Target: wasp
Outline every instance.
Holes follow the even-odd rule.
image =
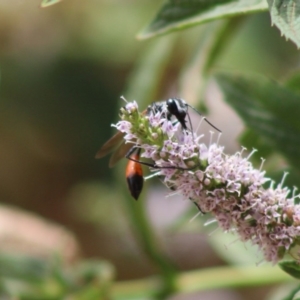
[[[141,165],[146,165],[152,167],[156,167],[153,164],[140,161],[140,157],[141,149],[134,145],[134,146],[130,143],[125,143],[123,142],[124,133],[118,132],[108,140],[99,150],[96,155],[97,159],[105,156],[115,149],[117,150],[112,155],[109,161],[109,167],[113,167],[119,160],[125,157],[129,160],[127,164],[125,174],[129,190],[133,198],[137,200],[142,190],[144,181],[143,172]],[[165,117],[169,120],[173,117],[175,118],[175,122],[179,122],[183,130],[193,131],[190,117],[188,112],[188,108],[192,109],[200,115],[202,114],[182,99],[178,98],[171,98],[165,101],[155,102],[148,106],[148,107],[143,113],[147,115],[154,114],[162,111],[165,107],[167,108]],[[212,124],[205,118],[204,118],[207,123],[220,132],[220,130]],[[188,118],[190,128],[187,127],[187,122],[186,118]]]

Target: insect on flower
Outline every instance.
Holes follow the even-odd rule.
[[[224,154],[224,146],[219,145],[219,139],[214,143],[211,137],[209,144],[200,140],[205,136],[193,130],[189,118],[188,108],[181,100],[173,99],[169,101],[153,103],[144,113],[140,112],[136,101],[127,102],[124,108],[121,108],[121,119],[114,125],[118,131],[123,133],[123,140],[131,146],[131,150],[124,156],[129,159],[127,171],[129,188],[133,196],[137,198],[142,188],[142,164],[149,166],[153,174],[148,177],[158,177],[167,188],[192,201],[202,213],[210,213],[215,219],[221,229],[226,232],[235,232],[242,242],[248,241],[259,248],[264,255],[265,260],[274,264],[290,255],[299,265],[300,261],[300,207],[299,202],[300,195],[296,195],[296,189],[292,191],[283,185],[286,173],[278,185],[265,176],[265,171],[262,170],[263,160],[259,169],[254,168],[249,159],[254,154],[255,150],[245,157],[243,148],[232,155]],[[140,156],[145,159],[149,159],[151,163],[140,161]],[[176,106],[170,108],[171,103]],[[264,184],[270,182],[269,187]]]
[[[96,155],[96,158],[102,158],[114,150],[115,150],[109,161],[109,167],[113,167],[119,160],[125,157],[129,160],[126,169],[126,177],[129,189],[133,198],[137,200],[143,188],[143,173],[141,165],[145,165],[150,167],[157,168],[154,164],[142,161],[140,161],[140,157],[141,149],[135,144],[124,142],[124,133],[119,131],[104,144],[99,150]],[[193,131],[190,117],[188,112],[188,108],[193,109],[197,114],[201,115],[202,114],[183,100],[184,99],[177,98],[171,98],[167,100],[159,102],[155,102],[148,106],[148,108],[141,113],[144,115],[149,116],[153,116],[157,113],[162,113],[161,117],[170,120],[174,117],[174,123],[179,122],[184,132],[185,131]],[[220,132],[220,130],[213,125],[205,118],[204,119],[207,123]],[[189,123],[190,128],[187,127],[187,118]]]

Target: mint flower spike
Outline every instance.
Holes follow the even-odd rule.
[[[153,169],[167,187],[181,194],[186,198],[194,202],[202,213],[211,213],[225,232],[235,231],[243,242],[249,241],[263,252],[265,260],[274,264],[288,254],[300,263],[300,205],[294,202],[300,196],[295,194],[296,188],[289,199],[290,190],[282,185],[287,174],[283,176],[282,182],[275,187],[272,181],[268,189],[263,186],[270,179],[265,177],[265,173],[262,169],[263,160],[260,169],[254,169],[249,159],[255,150],[253,150],[247,158],[243,157],[244,148],[232,155],[224,155],[224,147],[212,142],[208,145],[201,142],[203,135],[199,135],[195,132],[183,130],[176,119],[170,121],[166,106],[162,106],[159,111],[148,111],[144,113],[139,112],[137,102],[129,102],[121,110],[121,120],[115,125],[117,129],[125,134],[124,138],[127,143],[134,143],[143,150],[142,157],[153,160]]]

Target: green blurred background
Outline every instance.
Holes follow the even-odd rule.
[[[1,0],[0,5],[0,65],[1,73],[0,96],[0,203],[24,209],[63,226],[73,233],[77,244],[75,251],[68,256],[69,261],[93,257],[108,259],[116,268],[118,280],[140,278],[157,272],[137,244],[124,205],[126,190],[123,176],[125,160],[115,170],[108,169],[108,159],[94,160],[98,148],[115,132],[109,125],[116,121],[121,95],[125,96],[129,86],[134,86],[132,74],[139,66],[145,52],[156,43],[168,37],[160,37],[153,40],[138,41],[135,36],[153,17],[161,1],[147,0],[142,1],[124,0],[65,0],[46,9],[39,9],[39,0],[21,0],[9,1]],[[280,81],[299,64],[296,46],[282,40],[277,29],[271,27],[268,13],[243,18],[214,68],[257,72]],[[181,270],[185,270],[222,264],[223,260],[211,251],[206,236],[195,226],[183,221],[179,230],[170,229],[172,224],[187,210],[192,211],[190,217],[197,212],[193,207],[179,198],[174,201],[164,197],[168,192],[155,180],[147,184],[148,189],[145,193],[147,211],[154,226],[158,231],[167,253]],[[177,95],[179,78],[201,36],[204,25],[171,35],[172,43],[161,77],[152,93],[155,101]],[[228,116],[233,114],[220,100],[210,96],[206,107],[212,107],[211,121],[225,132],[223,140],[229,152],[237,150],[236,136],[242,128],[241,122]],[[24,221],[18,234],[22,235],[33,229]],[[49,236],[42,231],[36,240],[41,242]],[[12,247],[16,253],[22,252],[22,238],[19,246]],[[32,248],[39,247],[35,243]]]

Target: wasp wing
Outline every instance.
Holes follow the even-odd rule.
[[[115,135],[110,138],[98,151],[96,154],[95,158],[99,159],[105,156],[114,150],[123,140],[123,138],[125,134],[122,132],[118,131]]]
[[[111,152],[116,149],[116,150],[112,155],[109,161],[109,167],[113,167],[120,159],[124,158],[129,151],[134,145],[135,140],[131,142],[133,143],[125,143],[123,139],[125,135],[125,133],[118,131],[115,135],[110,138],[99,150],[96,154],[95,158],[99,159],[105,156]],[[142,112],[143,115],[147,114],[147,109]]]
[[[134,145],[131,143],[125,143],[125,142],[121,144],[112,155],[110,158],[109,162],[109,166],[110,168],[114,166],[118,161],[126,156],[126,155]]]

